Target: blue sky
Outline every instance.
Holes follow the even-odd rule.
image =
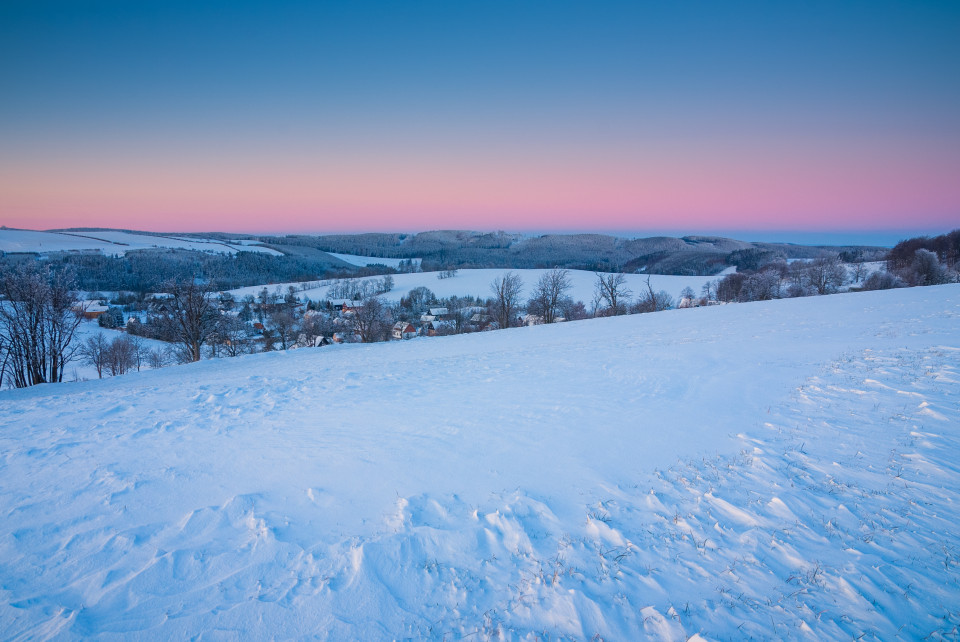
[[[194,224],[287,230],[474,228],[808,230],[943,229],[960,219],[960,3],[942,2],[339,2],[41,2],[5,2],[0,9],[0,189],[0,222],[26,227],[93,225],[185,229]]]

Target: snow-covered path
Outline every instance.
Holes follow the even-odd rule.
[[[960,285],[687,310],[382,345],[352,345],[213,361],[105,380],[0,393],[0,638],[140,633],[149,638],[215,637],[444,638],[561,636],[604,639],[790,637],[830,638],[956,635],[960,614],[956,567],[960,560],[960,386]]]

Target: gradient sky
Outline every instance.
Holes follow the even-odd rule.
[[[0,225],[38,229],[97,226],[166,231],[322,232],[375,230],[408,231],[443,228],[647,232],[906,230],[937,233],[960,226],[960,2],[709,2],[476,1],[323,2],[4,0],[0,5]]]

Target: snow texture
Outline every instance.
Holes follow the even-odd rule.
[[[0,392],[0,639],[138,636],[143,638],[500,639],[956,639],[960,619],[960,286],[951,285],[692,309],[387,344],[338,346],[210,361],[109,379]]]

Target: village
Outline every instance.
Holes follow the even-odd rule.
[[[340,298],[315,301],[297,294],[296,288],[288,285],[284,293],[278,285],[272,290],[264,286],[256,296],[247,295],[239,299],[229,292],[207,292],[205,297],[210,306],[206,319],[209,330],[205,337],[206,356],[215,357],[351,343],[366,343],[489,331],[500,327],[490,312],[489,303],[469,296],[438,299],[426,288],[418,288],[396,303],[385,302],[378,297],[384,291],[368,290],[364,298]],[[179,361],[175,347],[181,339],[176,324],[178,309],[176,297],[168,293],[156,293],[141,297],[126,293],[94,293],[89,298],[79,301],[74,309],[88,321],[94,321],[102,328],[123,332],[132,337],[141,337],[170,343],[169,362]],[[518,314],[510,325],[534,325],[543,321],[535,314]]]

